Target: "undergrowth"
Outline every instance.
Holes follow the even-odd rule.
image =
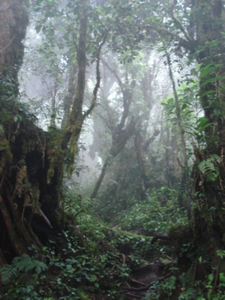
[[[150,235],[156,232],[164,233],[168,233],[172,227],[174,227],[187,224],[187,215],[185,211],[180,208],[177,199],[177,192],[174,190],[167,187],[161,187],[160,189],[152,191],[153,192],[149,193],[147,199],[141,202],[137,202],[129,209],[119,214],[113,221],[113,222],[117,224],[124,230],[133,231],[137,232],[141,234]]]
[[[225,300],[225,275],[221,268],[224,263],[225,254],[223,248],[217,251],[218,263],[213,270],[206,274],[201,280],[190,278],[193,274],[193,270],[182,273],[175,257],[186,257],[193,252],[191,244],[184,239],[184,243],[176,249],[171,248],[167,245],[159,241],[153,242],[154,237],[153,232],[160,232],[166,234],[174,228],[185,228],[187,221],[185,213],[181,211],[176,203],[176,195],[174,191],[162,189],[153,193],[144,202],[136,203],[134,207],[125,213],[120,214],[113,227],[108,225],[92,213],[90,200],[79,197],[70,191],[66,191],[64,200],[61,204],[64,212],[63,220],[66,225],[64,231],[58,233],[58,241],[49,241],[48,245],[43,247],[41,254],[36,252],[31,246],[28,254],[15,258],[10,265],[4,265],[0,270],[2,285],[0,289],[1,293],[0,299],[12,300],[16,299],[27,300],[62,300],[70,299],[75,300],[116,299],[125,300],[123,289],[134,271],[151,262],[163,264],[167,271],[161,278],[151,284],[144,300]],[[197,261],[193,261],[193,268],[200,268],[205,264],[204,257],[199,257]],[[167,235],[171,238],[171,232]]]
[[[1,294],[0,299],[14,300],[15,299],[27,300],[31,299],[37,300],[42,299],[46,300],[83,299],[81,300],[95,299],[95,295],[101,295],[107,299],[123,299],[121,292],[122,286],[128,279],[132,270],[145,263],[145,259],[149,254],[151,247],[151,238],[135,234],[123,232],[119,230],[111,228],[99,219],[88,212],[88,204],[81,201],[80,197],[67,193],[64,204],[64,222],[73,221],[68,228],[58,234],[58,241],[49,241],[48,245],[43,247],[41,254],[36,252],[31,246],[28,254],[15,258],[10,265],[4,265],[0,270],[2,281]],[[65,241],[63,246],[61,241]]]

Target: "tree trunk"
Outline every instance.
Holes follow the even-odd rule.
[[[180,188],[178,199],[180,206],[186,209],[188,213],[189,218],[190,220],[191,210],[191,206],[189,194],[189,185],[188,178],[189,180],[188,167],[187,149],[186,145],[185,134],[181,112],[181,108],[180,106],[178,94],[176,88],[175,81],[171,66],[171,61],[169,53],[166,51],[167,64],[168,64],[169,71],[169,75],[172,85],[175,102],[175,108],[178,127],[180,136],[182,155],[181,169],[182,171],[181,175]]]
[[[71,62],[71,64],[69,68],[68,80],[68,84],[67,93],[63,100],[63,107],[64,113],[62,123],[61,125],[62,129],[66,129],[65,128],[68,123],[70,112],[71,107],[73,103],[73,99],[75,94],[76,88],[76,83],[77,67],[77,63],[73,62]]]
[[[0,3],[0,26],[1,30],[0,41],[0,101],[9,101],[9,110],[10,108],[10,103],[16,100],[18,89],[18,84],[17,75],[22,61],[24,48],[22,42],[25,36],[28,19],[25,7],[25,1],[21,0],[2,0]],[[9,200],[6,193],[7,187],[6,187],[9,174],[8,171],[13,159],[13,155],[11,149],[11,145],[4,125],[4,120],[1,115],[1,122],[0,145],[1,149],[0,156],[0,217],[2,218],[1,225],[1,231],[0,233],[3,239],[0,243],[1,263],[7,261],[8,257],[5,257],[6,249],[11,249],[12,253],[19,255],[26,252],[25,242],[22,236],[20,236],[14,223]],[[5,247],[4,242],[7,240],[10,244],[10,246]],[[1,104],[1,109],[5,109],[2,103]],[[11,131],[11,138],[15,137]],[[13,124],[11,124],[11,130],[13,130]]]
[[[105,34],[97,50],[96,59],[96,81],[90,106],[85,113],[83,111],[83,107],[85,87],[86,72],[87,56],[87,41],[88,19],[88,9],[87,5],[88,1],[84,0],[82,5],[82,9],[80,15],[79,34],[79,38],[77,54],[77,67],[78,71],[76,89],[72,85],[74,84],[76,65],[74,64],[70,71],[69,85],[68,89],[67,102],[69,99],[69,103],[65,103],[68,110],[72,105],[71,112],[65,111],[65,114],[63,124],[62,123],[64,132],[62,136],[61,149],[64,154],[64,158],[68,155],[66,166],[67,164],[67,171],[70,175],[73,170],[73,165],[75,156],[78,152],[78,143],[83,124],[87,116],[91,113],[95,106],[97,101],[97,96],[100,85],[101,78],[100,77],[100,58],[101,50],[105,42],[107,35],[107,31]],[[71,94],[75,91],[75,95]]]
[[[107,168],[111,163],[114,158],[123,150],[127,142],[134,132],[135,123],[132,119],[125,125],[129,117],[130,110],[130,106],[132,101],[132,84],[128,86],[128,85],[124,84],[117,73],[104,61],[104,63],[106,66],[115,77],[121,90],[123,98],[123,111],[119,122],[112,131],[112,142],[109,155],[104,163],[99,177],[96,183],[93,191],[90,197],[95,199],[105,176]]]
[[[0,26],[1,30],[0,41],[0,96],[5,97],[17,94],[18,90],[18,85],[17,74],[23,59],[23,54],[24,48],[22,42],[25,37],[26,29],[28,22],[26,7],[26,1],[22,0],[2,0],[0,3]],[[7,82],[7,90],[3,87],[6,86]]]
[[[50,183],[47,179],[47,174],[51,165],[50,160],[50,156],[51,152],[47,150],[47,144],[50,140],[50,136],[34,125],[30,115],[21,109],[20,104],[16,101],[18,92],[18,84],[17,75],[22,61],[24,48],[22,42],[25,36],[28,19],[26,12],[26,1],[18,0],[2,0],[0,3],[0,25],[1,29],[0,42],[0,152],[0,258],[1,262],[10,262],[15,255],[19,255],[27,251],[29,245],[33,244],[38,251],[43,243],[47,243],[50,235],[55,237],[58,232],[58,222],[55,212],[59,198],[60,183],[58,175],[59,171],[56,167],[53,175]]]
[[[84,96],[85,87],[86,65],[86,44],[87,32],[88,18],[87,13],[85,9],[85,5],[84,4],[82,14],[80,18],[79,40],[77,57],[78,65],[78,69],[77,86],[72,105],[72,109],[66,125],[65,133],[63,137],[62,144],[62,149],[66,151],[68,144],[72,142],[74,148],[73,151],[76,154],[78,151],[77,145],[80,134],[82,128],[83,120],[83,114],[82,112]]]
[[[143,151],[143,144],[142,137],[140,133],[140,129],[137,131],[136,132],[134,141],[135,143],[135,147],[138,165],[141,173],[141,194],[142,199],[145,199],[147,190],[149,186],[149,178],[147,162],[146,162]]]
[[[205,250],[208,256],[212,258],[216,257],[216,249],[223,249],[224,244],[225,210],[224,202],[225,196],[225,133],[225,121],[224,117],[225,109],[225,101],[224,84],[225,80],[224,57],[224,39],[223,35],[224,27],[224,6],[222,0],[204,1],[197,0],[193,8],[193,15],[198,12],[198,17],[192,18],[196,21],[198,44],[201,51],[197,52],[197,61],[201,64],[200,75],[200,100],[207,119],[210,125],[205,131],[206,142],[207,144],[204,150],[195,149],[196,156],[196,160],[193,172],[195,197],[196,207],[194,213],[194,231],[196,244],[205,243],[209,246]],[[201,162],[207,164],[210,160],[212,163],[208,171],[204,173],[200,170]],[[211,71],[205,76],[205,70],[211,66]],[[210,174],[216,175],[210,178]],[[210,38],[214,43],[209,42]],[[216,155],[216,159],[212,158]]]
[[[101,185],[106,173],[106,171],[108,167],[110,164],[111,159],[109,156],[105,161],[101,170],[101,172],[98,179],[96,183],[93,191],[90,197],[92,199],[96,198],[96,197]]]

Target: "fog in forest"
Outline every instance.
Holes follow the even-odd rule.
[[[100,194],[109,193],[112,188],[120,192],[120,188],[129,189],[129,184],[134,192],[138,194],[146,193],[156,185],[161,186],[169,183],[170,178],[169,169],[174,168],[175,176],[179,176],[181,171],[177,158],[172,156],[180,151],[179,131],[171,120],[177,118],[175,108],[171,107],[174,96],[172,84],[173,79],[177,90],[181,89],[182,84],[188,77],[194,65],[190,66],[185,65],[187,58],[178,61],[175,57],[171,55],[172,80],[169,75],[168,63],[165,52],[159,49],[159,45],[148,46],[147,43],[143,49],[139,50],[133,58],[122,57],[117,53],[105,48],[102,52],[100,59],[100,72],[101,82],[97,98],[96,107],[84,122],[79,140],[79,150],[74,165],[74,169],[72,177],[65,176],[65,180],[70,188],[87,198],[91,196],[103,171],[105,162],[110,159],[97,192]],[[43,33],[35,30],[35,17],[30,22],[26,35],[24,60],[19,74],[20,90],[20,101],[27,103],[37,119],[37,125],[46,130],[51,126],[53,115],[56,128],[62,128],[65,111],[66,101],[71,101],[68,96],[71,66],[64,58],[64,54],[67,49],[55,46],[54,50],[46,49],[46,37]],[[87,65],[85,84],[86,83],[83,111],[87,110],[90,103],[96,80],[94,62]],[[159,161],[167,170],[167,174],[157,174],[157,165]],[[55,29],[54,35],[55,43],[62,38],[61,32]],[[197,119],[201,109],[193,107],[191,112]],[[116,137],[120,144],[113,154],[113,144]],[[149,175],[141,175],[145,168],[153,169]],[[76,85],[77,70],[75,65],[73,84]],[[119,167],[126,169],[124,175],[117,173]],[[132,171],[137,174],[128,179],[128,173]],[[148,183],[144,183],[143,176],[149,176]],[[126,160],[130,154],[134,161]],[[54,57],[50,57],[51,51],[54,51]],[[130,164],[134,165],[129,171]],[[143,162],[139,161],[142,155]]]
[[[0,299],[71,300],[224,300],[225,288],[225,222],[225,68],[225,0],[0,0],[0,257]]]

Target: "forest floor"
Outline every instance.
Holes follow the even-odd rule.
[[[155,283],[155,282],[159,282],[163,274],[163,265],[159,263],[150,263],[145,266],[138,269],[134,272],[130,275],[132,275],[130,279],[127,283],[127,287],[124,287],[124,292],[125,296],[131,300],[140,299],[144,299],[145,296],[151,285]]]

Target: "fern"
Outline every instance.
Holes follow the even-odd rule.
[[[210,182],[214,182],[218,179],[219,175],[219,169],[218,165],[220,160],[220,158],[218,155],[214,154],[212,154],[209,158],[199,163],[198,167],[201,172],[206,178],[206,180]]]
[[[37,278],[40,274],[42,272],[46,270],[47,270],[47,265],[43,262],[33,258],[26,254],[21,255],[23,256],[16,257],[13,259],[12,264],[8,265],[8,264],[2,266],[0,270],[1,271],[2,281],[3,284],[8,284],[13,280],[21,279],[21,278],[25,279],[29,277]]]

